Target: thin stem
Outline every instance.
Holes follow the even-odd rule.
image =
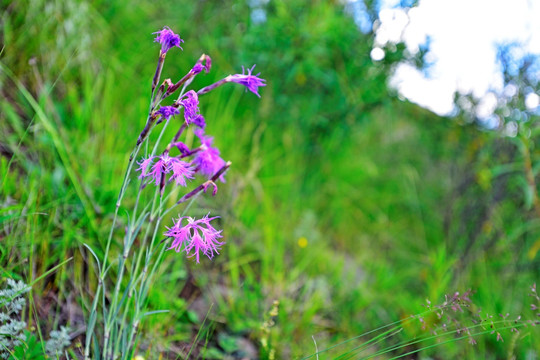
[[[231,75],[229,75],[229,76],[215,83],[205,87],[197,91],[198,96],[199,95],[202,95],[207,93],[216,88],[222,85],[231,81],[230,79]]]
[[[133,166],[134,161],[140,149],[140,144],[135,147],[135,148],[130,155],[127,169],[124,176],[120,192],[117,199],[113,220],[107,241],[103,262],[99,276],[98,285],[94,298],[90,315],[91,318],[94,317],[94,325],[97,317],[97,305],[99,301],[99,294],[103,286],[105,272],[107,268],[107,261],[112,241],[112,239],[118,216],[118,212],[127,186],[129,177]],[[85,359],[89,359],[91,340],[94,332],[92,331],[86,333]],[[105,301],[102,306],[105,310]],[[104,335],[108,336],[107,330]],[[105,343],[109,339],[105,338]]]
[[[181,135],[186,128],[187,128],[187,124],[184,122],[176,134],[171,141],[167,146],[163,154],[167,154],[169,153],[171,149],[178,140]]]
[[[165,58],[166,56],[166,52],[164,53],[160,51],[160,56],[159,56],[155,74],[153,78],[152,85],[152,95],[151,99],[153,98],[154,92],[157,85],[159,81],[163,67]]]
[[[166,129],[168,126],[170,122],[171,118],[168,118],[166,122],[164,126],[163,126],[159,136],[154,146],[151,154],[150,155],[150,156],[154,156],[156,154],[157,150],[158,147],[164,134]]]
[[[526,178],[532,198],[532,201],[537,217],[540,218],[540,199],[539,201],[537,190],[534,173],[533,171],[531,157],[529,147],[527,141],[523,140],[522,152],[524,158],[525,172]]]
[[[153,248],[159,227],[161,219],[160,213],[162,209],[162,196],[160,195],[159,199],[158,214],[156,223],[154,227],[154,231],[152,237],[152,239],[148,248],[147,257],[141,276],[141,281],[139,291],[139,295],[137,301],[136,311],[134,315],[135,322],[130,335],[127,349],[130,349],[133,344],[134,339],[138,328],[138,324],[140,320],[139,316],[140,316],[141,305],[144,304],[144,300],[146,297],[147,288],[146,285],[146,275],[151,256],[153,252]]]

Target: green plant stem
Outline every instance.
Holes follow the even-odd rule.
[[[392,360],[400,358],[425,350],[438,346],[457,341],[467,338],[486,334],[494,332],[492,328],[488,330],[482,331],[471,335],[467,335],[448,340],[443,342],[423,347],[391,358],[388,360]],[[418,343],[418,342],[447,335],[450,335],[456,333],[456,331],[452,331],[438,336],[435,336],[413,342],[410,344]],[[517,325],[503,327],[497,330],[506,330],[510,329],[524,326],[524,324],[515,324]],[[394,350],[390,349],[379,353],[371,355],[364,359],[368,359],[385,353]],[[477,325],[470,328],[475,328],[483,325]],[[408,344],[404,346],[408,346]]]
[[[527,141],[523,139],[522,153],[524,158],[524,167],[526,178],[532,198],[532,201],[537,217],[540,218],[540,201],[538,197],[537,188],[535,180],[534,171],[533,173],[532,163],[529,146]]]
[[[107,241],[106,248],[99,276],[98,285],[94,298],[90,315],[94,320],[86,334],[85,359],[89,359],[91,342],[94,326],[97,319],[97,304],[99,300],[99,294],[104,284],[104,277],[107,267],[106,265],[109,254],[112,239],[118,216],[118,212],[129,181],[129,177],[136,157],[140,149],[141,145],[140,144],[135,147],[130,156],[127,169],[125,173],[120,191],[117,200],[113,220]],[[106,328],[105,330],[104,339],[104,346],[107,343],[109,334]],[[105,310],[106,307],[105,302],[105,294],[103,291],[103,309]]]
[[[140,287],[137,301],[136,302],[136,308],[134,316],[134,320],[133,324],[131,328],[131,332],[128,338],[129,340],[127,348],[127,353],[131,352],[131,347],[133,346],[135,338],[141,318],[141,310],[144,304],[148,290],[146,284],[146,275],[151,257],[152,257],[154,243],[157,236],[161,218],[160,214],[162,209],[162,201],[163,199],[161,195],[159,198],[159,205],[157,210],[156,223],[154,227],[154,230],[150,244],[147,252],[147,256],[143,270],[142,270]]]

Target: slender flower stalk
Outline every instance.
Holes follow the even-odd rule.
[[[204,70],[207,74],[210,70],[211,66],[211,59],[209,55],[203,54],[198,60],[192,69],[183,77],[175,84],[170,84],[164,96],[165,98],[173,93],[179,88],[185,84],[189,84],[195,76]]]
[[[248,69],[248,74],[245,74],[245,70],[242,66],[242,74],[230,75],[223,79],[215,83],[201,89],[197,92],[199,96],[200,95],[205,94],[226,83],[234,82],[245,86],[247,90],[251,91],[259,97],[258,88],[266,86],[266,80],[258,77],[260,73],[256,75],[252,75],[252,72],[255,67],[255,64],[251,69]]]

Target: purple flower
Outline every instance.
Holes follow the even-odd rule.
[[[180,160],[176,158],[172,158],[170,168],[172,172],[170,179],[175,181],[176,185],[187,186],[186,179],[193,179],[194,171],[193,167],[188,163]]]
[[[180,44],[184,42],[179,35],[174,33],[169,27],[165,26],[162,30],[152,34],[158,34],[154,41],[161,43],[161,54],[166,54],[169,49],[176,46],[183,50]]]
[[[196,75],[205,70],[206,73],[209,73],[211,66],[211,59],[209,55],[203,54],[192,69],[191,72],[192,75]],[[204,61],[204,66],[203,64]]]
[[[174,248],[177,252],[184,251],[191,257],[195,256],[199,264],[201,252],[210,259],[214,258],[214,253],[219,254],[220,246],[225,243],[217,240],[222,237],[221,230],[216,230],[210,223],[215,217],[209,218],[207,215],[197,221],[191,217],[180,217],[163,235],[174,238],[169,250]],[[187,224],[183,226],[181,224],[184,219],[187,219]],[[189,254],[193,251],[193,254]]]
[[[161,185],[162,177],[172,172],[169,180],[174,180],[177,185],[187,186],[186,181],[188,179],[193,179],[194,169],[190,164],[175,157],[171,157],[167,154],[162,154],[164,155],[150,157],[139,162],[140,167],[137,170],[141,172],[139,178],[151,177],[157,187]]]
[[[144,159],[137,163],[141,166],[136,170],[141,172],[139,176],[140,180],[141,179],[145,177],[148,176],[148,170],[151,164],[155,157],[150,157],[146,159]]]
[[[205,127],[205,121],[203,116],[199,114],[199,109],[198,104],[199,106],[198,96],[196,92],[192,90],[190,90],[181,98],[184,99],[179,102],[184,108],[184,116],[185,120],[188,125],[192,123],[201,128],[201,129]]]
[[[173,106],[162,106],[158,111],[157,109],[157,114],[160,114],[162,118],[161,118],[160,122],[164,120],[167,120],[171,117],[180,113],[180,110]]]
[[[260,73],[256,75],[252,75],[252,72],[255,67],[255,64],[251,69],[247,69],[248,74],[245,74],[245,70],[242,66],[243,71],[242,74],[229,75],[228,81],[237,83],[246,86],[247,90],[251,91],[259,97],[260,97],[258,91],[258,87],[266,86],[265,82],[266,80],[258,77]]]
[[[198,63],[192,68],[191,73],[194,75],[196,75],[200,73],[204,68],[204,66],[200,63]]]
[[[205,176],[209,179],[211,179],[213,175],[221,169],[226,163],[220,156],[220,151],[216,148],[212,147],[213,139],[212,137],[205,136],[203,130],[196,130],[195,133],[198,136],[202,143],[201,150],[197,152],[194,159],[192,163],[201,174]],[[220,176],[220,181],[225,182],[223,175]]]
[[[173,159],[166,154],[165,154],[155,158],[159,158],[158,159],[151,168],[151,172],[144,176],[153,178],[156,186],[160,186],[161,181],[162,177],[171,171],[170,167],[171,159]]]

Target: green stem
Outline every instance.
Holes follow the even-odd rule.
[[[97,318],[97,305],[99,301],[99,294],[103,287],[104,277],[107,266],[106,266],[116,222],[118,217],[118,213],[128,182],[131,171],[136,157],[140,149],[140,143],[132,152],[129,159],[127,169],[124,176],[120,192],[117,199],[113,220],[107,241],[103,262],[99,276],[98,285],[94,298],[90,315],[90,318],[93,319],[93,326]],[[86,333],[85,359],[89,359],[91,342],[93,334],[93,330]],[[104,345],[108,340],[109,334],[106,330],[105,334]],[[104,302],[103,306],[104,310],[106,306]]]

